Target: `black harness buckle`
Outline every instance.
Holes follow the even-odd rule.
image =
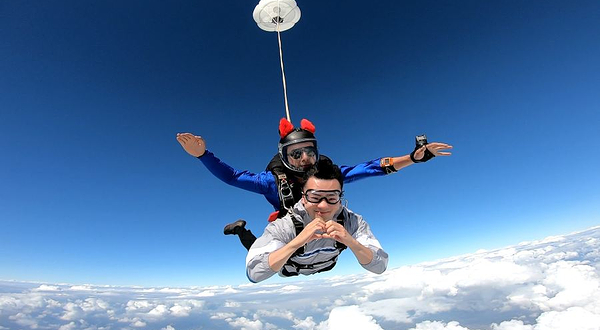
[[[290,209],[295,205],[294,201],[293,194],[291,186],[287,180],[286,174],[278,174],[278,192],[280,201],[285,209]]]

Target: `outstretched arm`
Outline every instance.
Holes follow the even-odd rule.
[[[267,172],[254,173],[247,171],[240,171],[233,168],[219,159],[206,148],[205,140],[200,136],[189,133],[177,133],[177,140],[187,153],[199,159],[212,174],[220,180],[227,184],[246,190],[264,195],[267,199],[275,208],[279,207],[276,187],[274,178],[271,173]]]
[[[344,183],[348,183],[365,178],[375,176],[382,176],[397,171],[415,163],[411,158],[409,154],[401,156],[380,158],[352,166],[340,166],[344,179]],[[425,155],[425,147],[435,156],[448,156],[452,154],[446,150],[452,149],[452,146],[445,143],[433,142],[414,151],[414,156],[416,160],[421,160]]]

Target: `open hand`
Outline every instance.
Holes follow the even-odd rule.
[[[196,136],[190,133],[177,133],[177,140],[181,145],[187,153],[195,157],[201,156],[205,153],[206,149],[206,145],[204,139],[200,136]]]
[[[447,156],[451,155],[451,152],[446,151],[446,150],[454,148],[452,146],[445,143],[442,143],[434,142],[423,146],[415,151],[414,156],[415,160],[419,160],[423,159],[425,152],[426,149],[430,151],[434,156]]]

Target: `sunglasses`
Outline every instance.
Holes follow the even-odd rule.
[[[343,192],[339,190],[318,190],[310,189],[303,193],[303,195],[307,201],[314,204],[317,204],[324,200],[329,204],[333,205],[338,203],[343,195]]]
[[[295,160],[297,160],[301,158],[303,153],[306,153],[307,156],[311,158],[316,157],[316,148],[314,147],[301,147],[303,148],[298,148],[290,151],[288,152],[288,156]]]

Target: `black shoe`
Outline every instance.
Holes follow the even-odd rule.
[[[239,219],[238,221],[229,224],[224,227],[224,234],[227,235],[233,235],[238,234],[239,230],[245,228],[246,222],[245,220]]]

